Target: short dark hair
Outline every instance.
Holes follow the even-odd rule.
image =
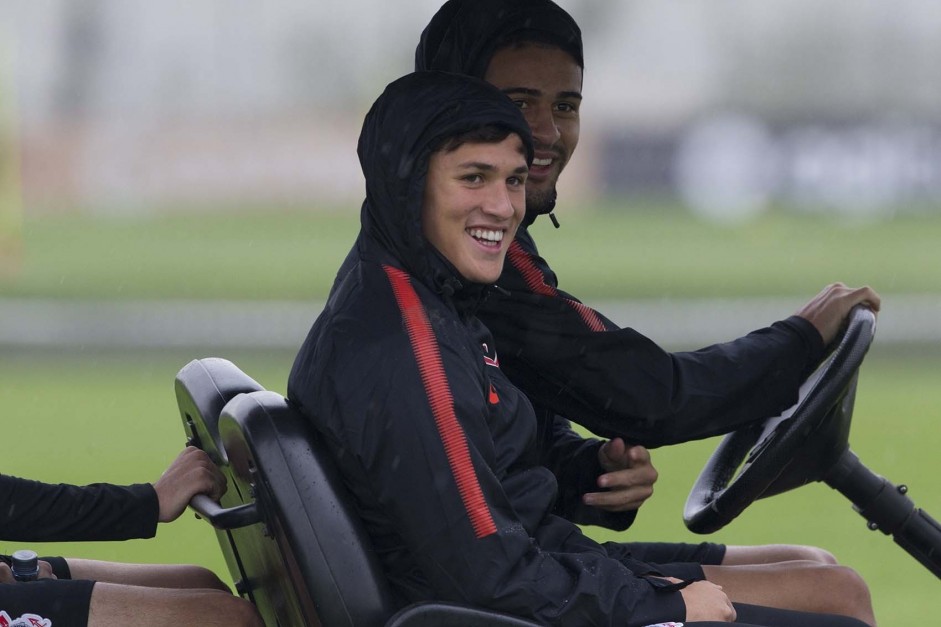
[[[584,65],[580,42],[573,42],[553,32],[533,29],[522,29],[511,32],[496,40],[487,60],[487,64],[497,52],[509,48],[518,48],[531,43],[539,46],[557,48],[570,55],[580,68],[584,70]]]
[[[452,152],[467,143],[500,143],[512,134],[514,134],[514,131],[504,126],[493,124],[487,124],[447,137],[440,138],[432,147],[431,153],[440,151],[447,152]]]

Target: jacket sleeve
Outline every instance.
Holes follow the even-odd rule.
[[[639,577],[578,531],[576,526],[555,516],[537,514],[550,507],[555,482],[547,469],[533,465],[515,472],[498,472],[499,460],[509,453],[494,442],[489,404],[497,397],[501,410],[533,411],[521,396],[516,400],[503,390],[491,391],[480,370],[469,363],[468,353],[442,346],[438,355],[425,343],[420,351],[442,367],[432,372],[419,372],[412,348],[374,344],[348,360],[331,360],[322,388],[312,394],[293,386],[290,394],[306,413],[311,411],[305,400],[317,404],[313,416],[322,416],[353,493],[370,501],[404,541],[404,550],[413,558],[436,599],[486,607],[556,625],[645,625],[667,620],[684,620],[685,608],[680,593],[660,590],[655,582]],[[353,341],[334,331],[332,341],[348,346]],[[544,506],[532,503],[535,494],[549,494]],[[505,428],[514,428],[520,423],[510,420],[503,422]]]
[[[570,295],[555,288],[555,276],[538,256],[520,254],[518,248],[513,264],[530,264],[528,272],[508,263],[500,280],[501,291],[493,291],[478,313],[495,337],[503,370],[535,403],[549,408],[606,437],[621,436],[632,442],[652,447],[710,437],[779,413],[796,402],[799,385],[820,361],[824,348],[818,332],[809,322],[795,315],[733,341],[690,352],[669,353],[635,330],[617,326]]]
[[[83,541],[116,540],[153,537],[156,532],[159,508],[155,491],[150,484],[119,486],[107,484],[94,484],[82,487],[64,484],[49,484],[0,474],[0,538],[10,541]]]
[[[594,525],[621,532],[631,526],[638,511],[612,512],[583,504],[582,497],[585,493],[600,491],[596,479],[605,472],[598,461],[598,451],[603,442],[594,438],[583,438],[571,428],[569,421],[555,414],[549,428],[550,432],[545,439],[543,450],[543,462],[554,474],[558,483],[558,498],[554,510],[557,515],[582,525]]]

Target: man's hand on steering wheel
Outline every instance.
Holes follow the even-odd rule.
[[[854,305],[863,304],[875,313],[879,311],[881,304],[881,298],[873,289],[867,286],[859,288],[850,288],[842,283],[838,282],[827,286],[796,313],[813,324],[822,337],[825,346],[829,346],[845,326],[847,316]]]
[[[594,506],[607,511],[618,512],[638,509],[653,493],[653,485],[659,476],[652,464],[649,452],[642,446],[629,446],[620,438],[615,438],[601,445],[598,454],[599,463],[606,472],[598,477],[597,483],[604,491],[583,494],[583,502],[587,505]]]

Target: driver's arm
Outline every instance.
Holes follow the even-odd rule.
[[[853,304],[864,303],[878,309],[879,296],[869,288],[852,289],[836,284],[825,289],[795,315],[733,341],[690,352],[669,353],[633,329],[622,329],[557,288],[532,291],[510,268],[500,279],[504,292],[493,294],[484,304],[480,315],[497,339],[503,371],[536,402],[572,418],[601,436],[618,437],[649,447],[710,437],[781,412],[796,401],[799,385],[822,359],[825,347],[823,337],[831,340]]]

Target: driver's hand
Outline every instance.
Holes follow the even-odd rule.
[[[653,493],[653,485],[659,476],[652,464],[649,452],[642,446],[629,446],[620,438],[615,438],[600,446],[598,456],[601,466],[606,472],[598,477],[597,484],[606,491],[587,493],[583,495],[583,502],[587,505],[594,506],[607,511],[618,512],[638,509]]]
[[[875,312],[879,311],[881,304],[881,297],[871,287],[851,288],[839,282],[827,286],[810,301],[799,310],[797,314],[812,323],[821,335],[825,346],[833,342],[843,325],[848,314],[853,307],[859,304],[863,304]]]
[[[0,584],[5,584],[18,583],[14,577],[10,566],[4,562],[0,562]],[[53,572],[51,565],[48,562],[40,560],[38,563],[39,569],[38,579],[58,579]]]

